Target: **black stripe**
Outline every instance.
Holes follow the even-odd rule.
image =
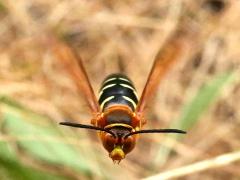
[[[99,98],[99,104],[101,105],[102,102],[107,98],[111,96],[113,96],[115,97],[104,104],[103,110],[110,105],[115,104],[123,104],[129,106],[133,111],[135,110],[133,104],[127,100],[122,97],[125,96],[131,99],[137,104],[138,102],[138,100],[133,90],[127,87],[122,86],[119,84],[124,84],[129,86],[135,89],[133,85],[131,80],[126,76],[121,74],[111,74],[104,80],[101,88],[100,91],[105,87],[108,85],[112,84],[116,84],[113,86],[103,90],[103,92]],[[117,79],[107,82],[106,81],[112,78],[117,78]],[[129,82],[120,79],[118,78],[123,78],[128,80]]]

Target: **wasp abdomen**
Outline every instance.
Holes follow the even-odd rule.
[[[98,101],[102,110],[104,111],[104,109],[111,105],[117,104],[121,104],[129,106],[133,111],[135,111],[138,101],[138,100],[135,88],[133,85],[132,81],[126,76],[122,74],[111,74],[103,81],[102,86],[99,92],[99,99]]]

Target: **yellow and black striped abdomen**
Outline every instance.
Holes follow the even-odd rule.
[[[98,101],[102,110],[103,110],[109,106],[114,105],[121,104],[129,106],[133,111],[135,111],[138,101],[138,100],[135,88],[133,85],[131,80],[126,76],[122,74],[111,74],[104,80],[101,88],[99,94],[99,99]]]

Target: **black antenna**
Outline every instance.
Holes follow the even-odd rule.
[[[81,124],[77,123],[65,122],[61,122],[58,124],[62,125],[74,127],[79,128],[89,129],[102,131],[106,132],[110,134],[115,138],[116,138],[116,135],[111,131],[100,127],[88,125]]]
[[[124,138],[128,138],[127,137],[135,134],[146,133],[177,133],[186,134],[186,131],[181,130],[177,129],[149,129],[147,130],[141,130],[133,132],[131,132],[124,136]]]

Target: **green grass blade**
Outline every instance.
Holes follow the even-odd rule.
[[[236,73],[232,72],[225,72],[225,73],[218,75],[204,85],[188,103],[183,107],[182,112],[179,119],[173,122],[174,123],[170,126],[172,127],[181,129],[185,130],[189,130],[197,123],[200,118],[206,111],[218,96],[223,88],[229,85],[231,85],[232,80],[236,77]],[[163,164],[167,159],[171,151],[171,147],[174,145],[170,143],[168,147],[163,147],[161,146],[157,154],[155,161],[155,163],[160,164],[158,163]],[[179,138],[184,137],[183,135],[175,134],[171,134],[166,137],[167,139],[170,138],[178,139]]]
[[[40,171],[33,168],[28,167],[25,165],[21,164],[21,162],[18,162],[18,159],[16,155],[10,145],[6,142],[0,142],[0,179],[5,179],[5,180],[9,179],[14,180],[33,180],[31,179],[38,180],[45,179],[58,180],[62,180],[67,179],[58,175],[48,174],[45,172]]]
[[[41,116],[26,109],[14,101],[5,97],[0,98],[1,106],[2,121],[1,123],[4,130],[5,135],[9,135],[13,137],[17,137],[17,144],[28,154],[39,160],[54,164],[59,165],[67,166],[90,177],[92,169],[87,159],[82,155],[80,150],[75,148],[74,146],[60,141],[56,141],[48,140],[42,141],[41,138],[55,138],[60,139],[67,135],[65,135],[61,132],[59,127],[57,123],[52,123],[51,120],[44,116]],[[28,139],[23,137],[31,137],[32,139]],[[79,148],[86,148],[83,146]]]
[[[176,124],[179,128],[188,129],[189,129],[196,124],[202,114],[208,109],[211,104],[219,95],[222,89],[231,82],[234,78],[235,73],[231,72],[226,72],[228,73],[224,73],[217,76],[212,80],[204,85],[197,93],[189,103],[183,108],[182,113],[179,120],[176,121],[174,125]]]

